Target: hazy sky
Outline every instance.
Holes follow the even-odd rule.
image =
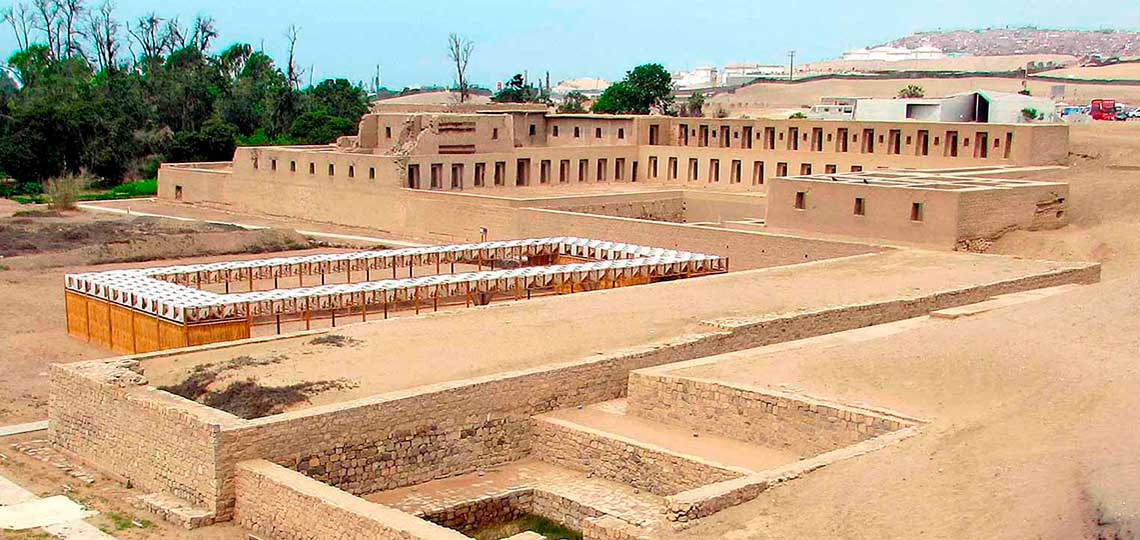
[[[185,23],[200,13],[214,17],[221,35],[214,49],[242,40],[263,48],[281,63],[285,55],[284,31],[291,23],[300,26],[299,64],[311,68],[315,79],[337,76],[369,81],[379,63],[384,85],[391,87],[452,82],[445,44],[449,31],[470,37],[476,44],[469,71],[474,82],[489,85],[526,68],[534,77],[549,69],[552,80],[591,76],[615,79],[639,63],[660,62],[672,70],[739,61],[786,63],[788,50],[797,49],[799,60],[812,61],[835,57],[846,49],[887,41],[919,29],[1025,25],[1072,28],[1140,28],[1140,3],[1135,0],[1104,0],[1084,4],[1066,0],[797,0],[773,2],[761,0],[661,0],[651,1],[603,0],[448,0],[338,0],[326,1],[276,0],[201,0],[191,1],[115,0],[120,18],[132,18],[153,10],[163,16],[180,16]],[[14,50],[14,39],[6,26],[0,34],[0,51],[5,59]]]

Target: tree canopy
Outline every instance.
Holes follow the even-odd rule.
[[[672,77],[662,65],[654,63],[641,65],[628,72],[623,80],[613,84],[601,94],[592,107],[592,112],[611,114],[648,114],[654,109],[664,114],[671,114],[674,101]]]
[[[290,29],[290,59],[282,66],[249,44],[235,43],[214,54],[209,46],[218,34],[211,19],[200,17],[188,27],[151,13],[134,21],[117,21],[109,3],[90,10],[83,1],[41,0],[56,8],[55,17],[69,16],[77,22],[72,30],[56,21],[40,21],[39,10],[28,10],[19,5],[0,13],[15,32],[21,47],[7,61],[19,85],[0,72],[0,159],[5,173],[22,182],[37,182],[70,173],[87,172],[112,183],[125,179],[153,177],[160,161],[210,161],[230,159],[237,144],[326,144],[355,131],[360,117],[368,111],[368,96],[363,88],[344,79],[328,79],[308,88],[300,86],[300,71],[292,64],[297,29]],[[128,50],[140,53],[133,57],[123,53]]]
[[[521,73],[515,75],[506,83],[502,89],[492,96],[492,101],[499,103],[550,103],[550,97],[548,93],[530,83],[525,81]]]

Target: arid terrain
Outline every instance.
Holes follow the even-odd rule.
[[[905,443],[828,467],[674,534],[678,538],[737,540],[775,538],[1114,538],[1107,534],[1135,530],[1140,520],[1140,466],[1135,457],[1138,373],[1134,360],[1140,352],[1140,296],[1140,124],[1095,123],[1071,128],[1071,169],[1028,173],[1029,177],[1069,181],[1071,225],[1055,231],[1013,232],[993,242],[987,253],[1064,261],[1102,262],[1104,282],[960,321],[931,323],[873,336],[856,347],[811,345],[778,352],[744,351],[695,374],[873,404],[931,420],[931,427]],[[46,216],[0,200],[0,297],[6,300],[0,310],[0,348],[7,357],[0,425],[44,419],[47,394],[46,365],[113,355],[109,352],[70,338],[65,331],[61,282],[64,273],[153,264],[261,257],[269,253],[310,253],[328,249],[294,233],[81,212]],[[469,357],[459,348],[446,352],[447,361],[419,371],[403,371],[399,363],[366,372],[370,357],[351,342],[370,330],[363,325],[339,332],[351,340],[342,348],[299,338],[259,346],[277,363],[252,366],[241,375],[256,374],[275,384],[346,379],[354,383],[314,397],[311,404],[364,396],[379,391],[528,365],[517,362],[526,348],[554,344],[539,361],[652,340],[658,329],[697,330],[704,281],[686,295],[664,296],[654,303],[630,307],[620,301],[627,289],[569,298],[570,317],[596,337],[588,342],[557,339],[536,331],[534,341],[488,360]],[[124,539],[163,538],[222,540],[245,538],[245,532],[227,523],[186,533],[132,506],[125,484],[100,477],[90,486],[21,450],[43,438],[41,433],[3,439],[0,473],[44,496],[65,491],[103,513],[92,521]],[[801,273],[810,284],[763,294],[764,284],[740,284],[737,302],[771,302],[774,311],[799,309],[795,295],[806,289],[830,302],[844,302],[866,290],[919,289],[942,283],[967,272],[911,262],[918,269],[910,282],[883,283],[857,267],[840,274],[861,285],[842,288],[827,280],[824,265]],[[633,334],[594,316],[600,302],[612,317],[636,311],[656,313],[655,323]],[[449,318],[447,327],[431,316],[399,323],[403,327],[461,334],[464,318],[495,312],[495,306]],[[157,360],[146,367],[155,385],[181,383],[190,367]],[[184,213],[218,219],[214,210],[185,208]],[[538,330],[556,325],[559,320],[527,319]],[[410,339],[387,344],[413,356]],[[235,221],[263,222],[264,216],[229,216]],[[150,211],[171,210],[159,203],[136,204]],[[708,277],[708,288],[737,276]],[[118,528],[124,518],[146,524]],[[534,300],[528,308],[541,312],[543,300]],[[690,317],[673,313],[682,304]]]

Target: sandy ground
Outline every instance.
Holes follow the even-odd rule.
[[[625,399],[580,408],[558,410],[543,416],[567,421],[609,434],[668,449],[674,452],[697,457],[718,464],[743,468],[758,472],[790,463],[807,456],[800,456],[783,448],[767,447],[709,434],[701,431],[698,425],[695,429],[685,429],[644,419],[625,413]]]
[[[771,109],[795,109],[818,104],[821,97],[830,96],[891,98],[896,96],[898,91],[909,84],[916,84],[923,87],[928,97],[936,97],[978,89],[1011,92],[1022,90],[1022,78],[955,78],[948,79],[833,80],[816,81],[792,84],[782,83],[759,83],[743,87],[732,93],[722,93],[709,98],[705,110],[707,114],[722,106],[732,117],[747,114],[758,116]],[[1067,103],[1084,104],[1095,98],[1112,98],[1132,103],[1140,103],[1140,86],[1112,85],[1073,82],[1059,83],[1029,79],[1028,86],[1033,95],[1049,97],[1053,86],[1061,85],[1065,88],[1064,99]]]
[[[106,270],[125,267],[162,266],[170,264],[270,257],[273,253],[178,258],[146,263],[123,263],[92,266],[75,263],[85,255],[67,256],[67,252],[53,252],[49,245],[42,254],[3,259],[6,270],[0,269],[0,327],[0,357],[6,374],[0,380],[0,425],[46,419],[48,387],[47,368],[50,364],[113,356],[112,352],[70,337],[66,334],[63,287],[63,276],[68,273]],[[243,244],[233,244],[228,233],[211,233],[204,247],[240,249]],[[189,252],[181,245],[190,234],[170,237],[169,249],[158,252],[189,254],[203,245],[192,245]],[[117,220],[121,218],[79,214],[57,221],[80,222]],[[291,251],[281,254],[292,255],[329,251],[329,249]],[[159,249],[164,247],[152,243],[151,247]]]
[[[649,285],[514,302],[348,326],[336,332],[362,342],[345,348],[315,345],[308,336],[144,360],[145,375],[154,386],[180,383],[193,366],[243,356],[278,359],[278,363],[229,371],[216,384],[251,376],[265,385],[283,386],[308,381],[347,380],[359,386],[325,392],[312,398],[312,404],[323,404],[416,386],[581,359],[627,347],[648,344],[715,329],[701,322],[713,319],[784,314],[871,301],[916,296],[1062,268],[1065,264],[975,255],[913,250],[897,251]]]
[[[459,93],[450,91],[435,91],[431,92],[425,92],[403,96],[394,97],[377,101],[376,103],[385,104],[409,104],[450,105],[459,103]],[[473,95],[469,97],[468,103],[483,104],[491,103],[490,96],[480,95]]]
[[[1097,122],[1093,124],[1071,126],[1071,169],[1047,171],[1027,176],[1044,180],[1061,180],[1070,183],[1069,213],[1071,225],[1055,231],[1019,231],[1008,234],[993,244],[988,253],[1009,254],[1056,260],[1081,260],[1102,262],[1105,279],[1134,273],[1140,260],[1140,123]]]
[[[1123,79],[1140,80],[1140,63],[1122,63],[1107,66],[1085,67],[1074,67],[1049,71],[1043,74],[1051,76],[1066,77],[1077,79]]]
[[[919,436],[879,452],[835,465],[763,494],[758,500],[713,516],[679,537],[708,539],[813,538],[1094,538],[1097,520],[1112,522],[1140,518],[1140,463],[1135,456],[1140,434],[1133,428],[1140,405],[1140,370],[1134,361],[1140,353],[1140,279],[1131,275],[1042,300],[953,321],[936,322],[848,347],[810,347],[764,356],[762,348],[704,369],[692,369],[703,376],[762,385],[786,384],[813,395],[878,404],[932,420]]]

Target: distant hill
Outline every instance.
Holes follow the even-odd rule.
[[[1140,32],[1113,30],[1066,30],[1026,27],[1022,28],[994,28],[975,30],[946,30],[919,32],[882,45],[914,48],[928,45],[950,52],[982,56],[1034,54],[1058,54],[1085,57],[1096,55],[1106,57],[1140,57]]]

